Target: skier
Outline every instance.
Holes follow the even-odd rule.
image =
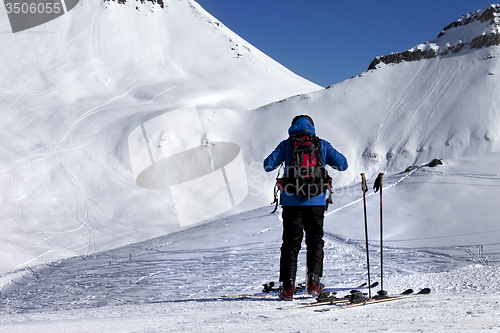
[[[343,171],[348,168],[347,160],[341,153],[334,149],[330,143],[316,137],[313,119],[306,115],[298,115],[293,120],[291,126],[288,130],[289,138],[281,142],[277,147],[264,161],[264,171],[270,172],[285,163],[285,176],[277,181],[281,191],[279,203],[282,207],[283,229],[280,264],[280,286],[279,299],[289,301],[293,300],[297,266],[297,259],[301,246],[304,230],[306,235],[307,257],[307,292],[312,295],[317,296],[321,290],[320,279],[323,272],[324,243],[323,236],[324,213],[327,206],[327,200],[332,200],[326,195],[332,182],[324,166],[329,165],[336,170]],[[316,159],[315,152],[319,152]],[[309,170],[312,174],[307,175]]]

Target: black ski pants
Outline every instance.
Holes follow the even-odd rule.
[[[283,206],[283,210],[282,214],[283,220],[283,232],[280,263],[280,281],[287,285],[290,281],[294,284],[296,279],[297,263],[298,254],[300,250],[304,232],[306,236],[305,242],[307,247],[307,270],[308,274],[313,273],[321,277],[323,272],[324,243],[323,238],[324,214],[326,206]]]

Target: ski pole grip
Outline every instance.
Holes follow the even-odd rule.
[[[364,193],[368,192],[368,188],[366,182],[365,174],[363,173],[361,173],[362,181],[361,187],[363,192]]]
[[[379,174],[376,179],[373,187],[375,192],[377,192],[381,187],[382,189],[383,183],[383,177],[384,173],[379,173]]]

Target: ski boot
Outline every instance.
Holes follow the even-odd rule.
[[[294,292],[294,282],[292,281],[287,281],[283,282],[278,293],[279,299],[285,301],[291,301],[293,300]]]
[[[320,294],[323,289],[320,283],[320,277],[316,274],[312,273],[308,275],[307,289],[307,293],[315,297],[316,297]]]

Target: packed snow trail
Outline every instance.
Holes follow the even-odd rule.
[[[29,283],[15,292],[2,296],[5,306],[0,311],[6,313],[44,312],[65,309],[70,310],[114,305],[185,301],[202,299],[213,300],[222,295],[258,291],[263,283],[277,280],[281,231],[280,223],[276,217],[269,214],[269,207],[260,209],[216,221],[152,240],[112,250],[85,256],[71,258],[47,265],[32,268]],[[394,277],[404,278],[416,274],[425,274],[459,269],[473,263],[481,264],[480,253],[477,258],[472,258],[474,248],[429,248],[421,249],[386,247],[384,252],[385,258],[385,277],[395,283]],[[325,238],[325,276],[323,281],[326,285],[339,286],[365,282],[366,274],[364,245],[362,241],[344,239],[326,231]],[[370,251],[374,273],[377,266],[378,247],[373,245]],[[299,266],[304,276],[305,251],[301,251]],[[412,281],[408,279],[409,287],[420,287],[411,285]],[[498,257],[489,260],[497,261]]]
[[[384,247],[384,288],[390,292],[430,287],[433,293],[422,299],[410,299],[390,304],[380,304],[332,313],[316,313],[308,309],[296,309],[292,316],[276,309],[283,304],[276,299],[222,300],[221,295],[259,292],[262,284],[277,280],[278,276],[282,226],[279,214],[270,215],[270,206],[227,217],[154,239],[108,251],[68,259],[19,271],[1,278],[14,281],[3,285],[0,325],[10,332],[34,332],[45,331],[86,332],[175,331],[211,332],[220,330],[242,332],[274,330],[279,326],[281,331],[331,331],[364,332],[368,329],[374,332],[462,331],[467,330],[478,332],[500,328],[499,315],[500,291],[500,246],[496,243],[486,243],[483,232],[471,233],[464,244],[433,246],[402,246],[410,242],[421,244],[433,242],[432,238],[408,234],[405,240],[393,239]],[[326,217],[324,276],[325,285],[344,286],[366,282],[365,244],[362,233],[351,239],[341,234],[353,233],[362,219],[362,205],[346,204],[358,200],[359,192],[347,190],[335,196],[336,206],[345,207]],[[495,194],[497,177],[491,169],[498,156],[494,154],[484,157],[486,167],[469,169],[467,158],[457,162],[444,160],[445,165],[434,169],[423,167],[409,174],[387,175],[385,193],[388,211],[394,210],[392,192],[409,199],[414,192],[413,184],[427,184],[444,177],[449,180],[441,186],[454,186],[458,182],[483,189],[485,182],[490,184],[487,188]],[[370,247],[372,270],[377,272],[379,248],[376,240],[371,240]],[[305,276],[305,248],[299,255],[299,276]],[[434,236],[460,240],[462,235],[453,236],[454,230],[449,230],[448,234]],[[311,300],[297,298],[292,304],[300,305]],[[423,212],[420,220],[430,218],[432,210]],[[460,224],[462,212],[458,210],[453,218]],[[369,214],[369,223],[377,224],[378,220]],[[430,195],[422,187],[417,195]],[[467,204],[462,203],[462,210],[470,209]],[[449,200],[453,201],[453,192],[449,192]],[[375,272],[371,279],[378,280]]]
[[[29,285],[3,296],[0,317],[1,328],[11,332],[36,332],[45,331],[90,332],[173,331],[211,332],[219,330],[241,332],[275,330],[278,324],[280,331],[329,331],[333,329],[355,332],[362,332],[369,328],[373,331],[416,332],[420,330],[480,331],[499,328],[500,268],[497,264],[482,264],[469,258],[457,249],[437,249],[385,248],[387,272],[385,280],[386,289],[391,291],[430,286],[433,294],[421,299],[414,299],[331,313],[316,313],[308,309],[299,309],[291,315],[275,309],[283,304],[276,299],[254,300],[222,300],[219,296],[238,292],[255,292],[260,290],[259,285],[277,279],[281,226],[277,217],[269,214],[269,206],[259,209],[191,228],[174,234],[100,253],[63,260],[44,267],[34,267]],[[338,285],[365,281],[364,246],[362,241],[348,240],[326,233],[325,283]],[[290,304],[301,304],[310,300],[298,299]],[[304,266],[303,250],[298,266]]]

